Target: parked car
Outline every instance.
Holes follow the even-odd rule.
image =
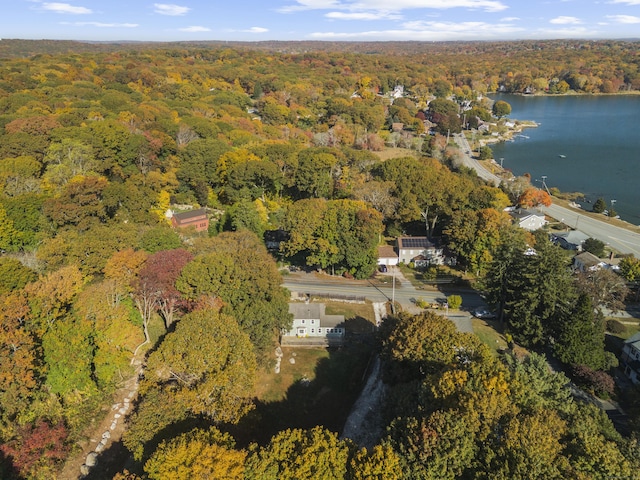
[[[492,319],[496,318],[496,314],[485,307],[478,307],[473,311],[473,315],[478,318],[483,319]]]

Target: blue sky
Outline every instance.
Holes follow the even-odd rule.
[[[427,41],[544,39],[570,38],[607,39],[640,38],[640,0],[340,0],[178,0],[174,3],[157,3],[145,0],[3,0],[4,6],[0,21],[0,38],[48,39],[169,41],[190,40],[239,40],[243,41],[290,40],[366,41],[405,40]]]

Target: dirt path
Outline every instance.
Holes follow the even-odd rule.
[[[57,480],[75,480],[83,478],[94,468],[99,469],[101,455],[115,443],[119,442],[125,429],[125,417],[130,411],[133,402],[137,394],[139,375],[141,371],[141,364],[137,361],[134,375],[125,382],[122,387],[115,392],[113,397],[114,401],[110,406],[103,410],[104,416],[99,422],[97,418],[84,432],[83,439],[79,443],[81,449],[68,458]]]

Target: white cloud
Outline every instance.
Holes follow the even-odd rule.
[[[186,27],[178,29],[179,31],[188,32],[207,32],[211,31],[211,29],[203,26],[188,26],[190,27]]]
[[[403,24],[403,29],[359,32],[313,32],[310,37],[318,39],[352,39],[356,38],[382,40],[404,40],[427,41],[474,40],[484,40],[497,39],[523,32],[525,29],[506,24],[491,24],[483,22],[463,22],[459,23],[451,22],[414,21]]]
[[[42,9],[50,11],[57,13],[66,14],[89,14],[93,13],[92,10],[84,7],[74,6],[67,3],[50,2],[42,3]]]
[[[325,14],[325,17],[330,19],[345,20],[398,20],[402,18],[402,15],[394,14],[387,12],[334,12],[336,11]]]
[[[162,15],[175,16],[181,16],[186,14],[191,10],[189,7],[172,4],[164,4],[154,3],[154,12]]]
[[[269,32],[269,29],[261,27],[257,27],[255,26],[248,29],[228,29],[225,31],[230,32],[235,32],[250,33],[257,34]]]
[[[618,23],[625,24],[636,24],[640,23],[640,17],[628,15],[607,15],[606,18]]]
[[[613,0],[607,3],[617,4],[636,5],[640,5],[640,0]]]
[[[91,26],[101,28],[135,28],[139,26],[139,24],[127,23],[113,23],[91,22],[59,22],[63,25],[82,26]]]
[[[269,31],[267,28],[259,27],[252,27],[246,30],[242,30],[243,32],[250,33],[265,33]]]
[[[581,27],[567,27],[569,28],[551,29],[541,29],[535,32],[535,38],[592,38],[597,37],[600,32],[589,28]]]
[[[576,17],[568,16],[560,16],[550,20],[550,23],[554,24],[565,25],[572,24],[574,25],[583,23],[581,21],[581,20]]]
[[[397,0],[393,1],[385,0],[346,0],[341,2],[334,0],[296,0],[296,4],[285,6],[278,10],[282,13],[288,13],[305,10],[322,10],[326,9],[347,11],[354,12],[399,12],[404,10],[417,9],[436,9],[441,10],[455,8],[462,8],[483,10],[487,12],[497,12],[505,10],[509,7],[498,0]]]
[[[505,17],[500,19],[501,22],[510,22],[522,20],[518,17]]]

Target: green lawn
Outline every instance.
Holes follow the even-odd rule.
[[[471,319],[474,332],[482,341],[490,347],[492,352],[496,355],[501,351],[507,348],[507,343],[503,335],[498,330],[498,322],[495,320],[488,320],[476,318]]]
[[[331,301],[323,301],[326,306],[326,314],[331,315],[344,315],[347,331],[354,333],[372,333],[376,326],[374,311],[371,303],[367,302],[363,304]]]

